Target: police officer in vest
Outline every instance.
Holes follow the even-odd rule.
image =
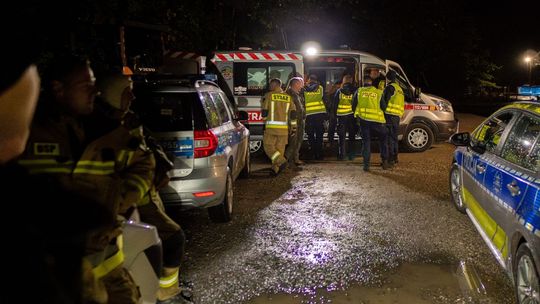
[[[383,95],[383,100],[387,105],[385,112],[386,125],[388,130],[387,144],[388,148],[389,160],[390,165],[393,166],[398,163],[398,133],[400,120],[404,112],[404,95],[403,90],[396,81],[396,73],[394,70],[390,70],[387,75],[389,83],[384,90]]]
[[[370,71],[369,76],[372,80],[372,82],[378,89],[383,90],[385,89],[386,83],[384,76],[383,76],[378,68],[372,68]]]
[[[342,83],[342,87],[338,89],[333,97],[332,105],[333,107],[331,111],[333,115],[337,117],[337,124],[339,140],[337,160],[343,160],[346,152],[350,161],[354,158],[354,143],[356,131],[356,124],[353,113],[352,106],[352,101],[354,93],[356,89],[353,84],[353,77],[350,75],[344,75]],[[348,135],[348,146],[346,151],[345,147],[345,140],[346,132]]]
[[[316,75],[310,75],[304,91],[304,95],[306,115],[306,133],[307,133],[311,151],[314,159],[319,160],[323,159],[322,151],[323,145],[324,121],[327,117],[326,109],[324,99],[324,93],[323,88],[319,83]]]
[[[281,88],[281,79],[274,78],[270,82],[269,87],[270,91],[263,97],[262,104],[262,115],[265,122],[265,129],[263,137],[263,141],[264,151],[271,160],[272,164],[272,170],[275,175],[279,174],[287,165],[287,160],[285,157],[285,149],[288,142],[288,137],[290,132],[296,132],[296,112],[295,105],[292,101],[291,96],[283,92]]]
[[[370,159],[371,149],[370,144],[372,132],[376,133],[378,138],[382,162],[382,167],[385,171],[390,168],[388,161],[387,145],[386,144],[387,130],[385,124],[384,111],[387,106],[381,97],[382,97],[382,90],[378,89],[368,76],[364,81],[364,88],[359,88],[353,97],[353,102],[354,116],[358,118],[360,125],[363,142],[363,171],[370,171]]]

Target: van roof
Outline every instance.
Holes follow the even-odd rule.
[[[302,60],[304,56],[301,51],[295,50],[251,50],[247,51],[243,50],[235,50],[231,51],[215,51],[214,61],[253,60]],[[358,56],[371,59],[371,63],[385,65],[385,61],[379,57],[366,52],[354,50],[321,50],[319,54],[324,56],[333,55]],[[278,56],[274,58],[276,54],[280,54],[282,57]],[[220,55],[227,55],[225,56],[218,56]]]
[[[269,50],[249,51],[238,50],[234,51],[218,51],[214,53],[213,61],[236,61],[234,60],[243,61],[266,61],[270,60],[279,61],[302,61],[303,57],[300,52],[290,51]]]

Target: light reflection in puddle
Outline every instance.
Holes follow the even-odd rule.
[[[336,286],[318,289],[315,291],[306,289],[304,293],[264,295],[258,297],[248,302],[252,304],[273,303],[283,304],[296,303],[357,303],[365,304],[416,303],[420,304],[437,303],[498,303],[487,297],[485,293],[481,294],[473,290],[463,288],[463,269],[467,268],[475,272],[472,266],[461,263],[458,265],[406,264],[399,267],[396,272],[390,275],[381,286],[364,286],[352,285],[345,289],[334,290]]]

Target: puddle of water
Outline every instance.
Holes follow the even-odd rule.
[[[346,289],[337,291],[317,290],[312,294],[284,294],[262,295],[248,302],[252,304],[273,303],[285,304],[308,303],[358,303],[365,304],[424,303],[490,303],[483,299],[486,292],[471,289],[471,284],[465,284],[464,281],[472,281],[477,280],[478,284],[472,284],[473,287],[481,283],[472,266],[461,263],[459,266],[451,265],[416,264],[404,264],[393,274],[388,277],[383,285],[375,287],[353,285]]]

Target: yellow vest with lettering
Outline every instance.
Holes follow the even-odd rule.
[[[358,90],[358,104],[355,112],[355,116],[367,121],[371,121],[375,122],[384,123],[386,122],[383,111],[380,107],[380,103],[382,92],[380,89],[373,87],[363,87]]]

